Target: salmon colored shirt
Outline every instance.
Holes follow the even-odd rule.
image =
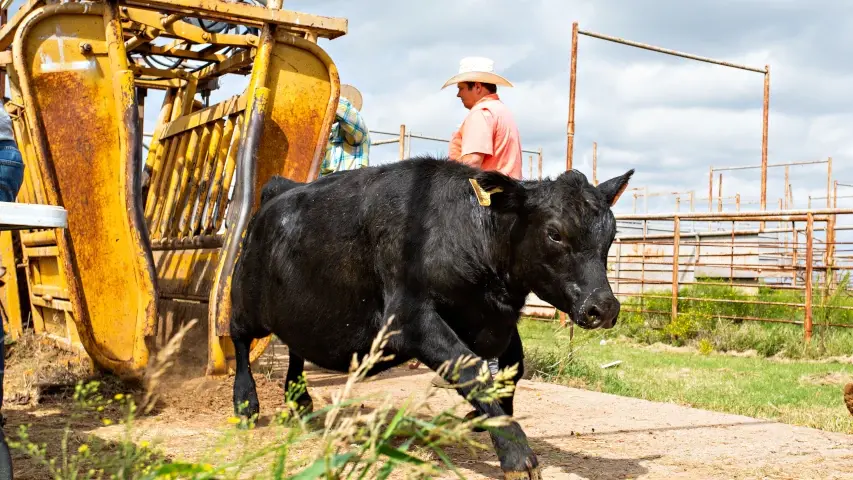
[[[449,149],[449,155],[452,160],[461,161],[462,156],[471,153],[482,153],[484,158],[481,164],[465,163],[484,170],[495,170],[514,178],[522,179],[522,155],[520,137],[514,118],[509,110],[496,94],[489,94],[478,101],[471,109],[458,131],[454,132]]]

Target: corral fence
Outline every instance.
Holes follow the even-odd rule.
[[[412,140],[422,140],[449,144],[450,139],[416,133],[412,132],[405,124],[401,124],[398,132],[385,131],[381,130],[368,130],[371,137],[371,147],[393,144],[398,144],[398,160],[402,160],[411,156]],[[527,155],[525,167],[522,169],[525,179],[537,179],[541,180],[543,177],[543,160],[542,147],[535,149],[522,149],[522,154]],[[150,131],[143,135],[144,139],[149,139],[154,135]],[[143,148],[148,149],[148,143],[143,141]],[[593,170],[593,176],[596,174],[594,165]],[[378,138],[378,136],[389,137],[391,138]]]
[[[398,155],[398,161],[411,157],[412,140],[422,140],[449,144],[450,139],[416,133],[410,130],[406,124],[401,124],[398,132],[375,130],[368,131],[372,137],[377,135],[388,136],[392,138],[371,139],[371,147],[390,144],[398,144],[399,148]],[[535,150],[522,148],[522,154],[527,155],[526,165],[522,170],[524,179],[542,179],[543,175],[543,162],[542,147]]]
[[[847,296],[846,276],[853,267],[853,209],[846,208],[803,210],[732,212],[706,212],[617,215],[618,234],[608,254],[608,273],[612,289],[623,304],[622,311],[673,322],[686,311],[697,312],[709,317],[737,322],[762,322],[801,325],[805,341],[811,338],[814,325],[843,328],[853,328],[853,302]],[[555,319],[557,313],[553,307],[532,295],[524,309],[528,316]]]

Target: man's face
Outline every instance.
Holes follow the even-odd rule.
[[[474,83],[471,87],[466,83],[457,83],[458,91],[457,97],[460,98],[463,104],[466,109],[471,109],[478,100],[482,97],[483,87],[478,83]]]

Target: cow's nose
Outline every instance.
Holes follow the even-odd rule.
[[[608,329],[614,327],[621,307],[618,301],[613,295],[607,295],[605,296],[600,296],[586,306],[584,312],[592,325]]]

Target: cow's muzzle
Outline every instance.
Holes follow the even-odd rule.
[[[602,328],[609,329],[615,326],[620,310],[621,305],[617,298],[606,288],[601,288],[593,291],[585,300],[581,306],[578,317],[578,325],[586,329],[593,329]]]

